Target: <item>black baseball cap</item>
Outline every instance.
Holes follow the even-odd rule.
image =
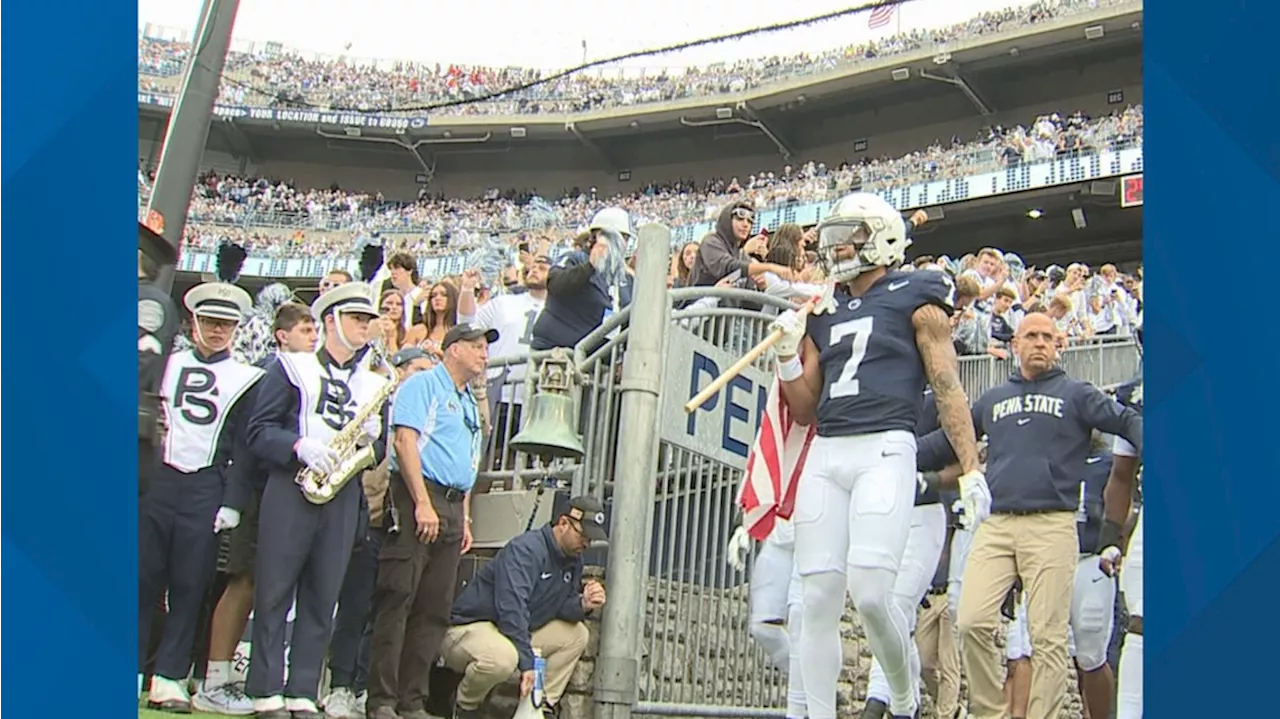
[[[606,518],[603,504],[598,499],[588,496],[578,496],[570,499],[569,508],[564,515],[580,523],[584,536],[593,541],[607,540],[608,536],[605,527]]]
[[[442,351],[446,350],[453,344],[459,341],[471,341],[484,337],[490,345],[498,340],[499,334],[496,329],[473,328],[470,324],[460,323],[449,330],[441,344]]]

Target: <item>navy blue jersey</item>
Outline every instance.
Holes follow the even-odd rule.
[[[1109,449],[1103,448],[1095,451],[1086,459],[1085,473],[1081,480],[1080,504],[1077,509],[1079,551],[1083,554],[1096,553],[1104,517],[1104,503],[1103,492],[1111,471],[1113,456]]]
[[[895,430],[914,431],[920,416],[926,378],[917,347],[912,317],[918,308],[933,303],[949,314],[953,311],[954,287],[943,273],[932,271],[903,272],[894,270],[875,282],[862,296],[856,298],[839,289],[834,293],[835,313],[812,316],[807,321],[807,334],[818,349],[823,386],[817,410],[817,435],[831,437],[856,435]]]
[[[1142,414],[1143,406],[1143,391],[1142,393],[1143,379],[1141,373],[1136,377],[1116,387],[1115,396],[1118,402],[1124,406],[1129,407]]]
[[[936,398],[933,393],[931,388],[925,390],[920,417],[914,431],[917,437],[922,437],[940,428],[941,427]]]

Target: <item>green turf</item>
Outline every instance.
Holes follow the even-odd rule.
[[[220,715],[196,712],[189,714],[177,714],[148,709],[141,706],[139,708],[139,719],[175,719],[175,717],[191,717],[197,719],[216,719],[222,717]]]

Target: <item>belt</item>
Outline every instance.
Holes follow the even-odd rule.
[[[1055,513],[1072,512],[1072,509],[1067,509],[1055,508],[1052,509],[1016,510],[1007,510],[993,511],[991,515],[1028,516],[1041,515]]]
[[[423,476],[424,483],[429,490],[441,495],[447,502],[462,502],[468,492],[462,490],[444,485],[428,477]]]

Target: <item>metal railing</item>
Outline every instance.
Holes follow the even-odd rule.
[[[730,569],[723,551],[737,522],[736,493],[755,432],[760,394],[772,377],[771,358],[764,356],[743,372],[743,379],[689,417],[682,405],[724,368],[764,337],[775,310],[790,308],[788,302],[748,290],[699,287],[636,295],[636,303],[608,319],[574,349],[574,361],[583,381],[579,426],[587,453],[580,462],[541,467],[531,458],[502,449],[519,428],[517,418],[528,388],[521,378],[548,353],[538,351],[527,357],[494,358],[490,364],[512,374],[498,384],[510,393],[504,402],[499,396],[482,479],[509,487],[543,479],[574,494],[589,494],[613,503],[611,522],[644,522],[643,538],[621,546],[615,533],[610,546],[610,591],[613,598],[621,584],[640,596],[637,616],[611,629],[629,637],[628,654],[635,664],[606,671],[611,679],[600,679],[603,663],[597,665],[597,681],[617,682],[617,670],[634,682],[634,690],[597,686],[597,698],[616,709],[617,693],[632,697],[628,713],[673,716],[783,717],[786,674],[770,666],[763,651],[748,637],[748,575]],[[656,420],[644,431],[637,431],[626,394],[626,351],[636,339],[631,324],[634,313],[658,311],[665,316],[661,360],[652,370],[658,379]],[[1141,354],[1132,340],[1099,337],[1064,349],[1061,365],[1073,376],[1106,387],[1136,375]],[[1011,362],[986,355],[960,358],[961,378],[971,399],[1005,380],[1015,368]],[[666,247],[647,258],[642,244],[636,278],[658,270],[665,279]],[[671,306],[709,296],[737,303],[752,303],[763,308],[699,307],[673,310]],[[623,506],[620,495],[633,478],[645,487],[642,505]],[[627,553],[632,571],[623,577],[616,574],[617,553]],[[606,630],[600,653],[609,653],[610,633]],[[643,447],[657,446],[650,456]]]

